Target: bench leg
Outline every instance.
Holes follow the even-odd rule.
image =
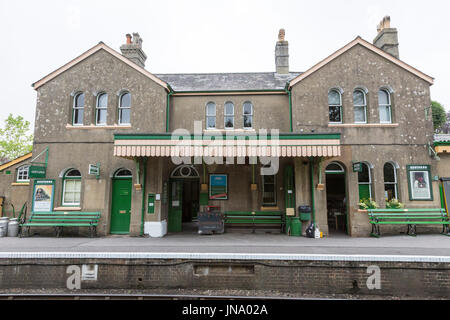
[[[60,238],[63,234],[63,227],[55,227],[56,235],[56,237]]]
[[[449,225],[445,224],[443,226],[443,230],[442,234],[448,236],[450,236],[450,229]]]
[[[410,236],[415,237],[417,236],[416,231],[416,225],[412,225],[410,224],[409,223],[408,228],[407,234]]]
[[[372,224],[372,231],[371,236],[378,238],[381,237],[380,229],[378,224]]]
[[[90,237],[92,238],[97,235],[96,226],[91,226],[89,227],[90,233]]]

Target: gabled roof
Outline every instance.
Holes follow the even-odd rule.
[[[170,91],[168,84],[163,81],[146,70],[125,57],[102,42],[100,43],[58,69],[54,71],[38,81],[32,84],[32,86],[35,90],[46,83],[69,69],[84,60],[101,50],[104,50],[134,69],[151,79],[163,87],[167,90]]]
[[[8,162],[0,166],[0,172],[8,168],[26,160],[27,160],[32,157],[32,153],[31,152],[29,153],[24,155]]]
[[[287,82],[302,74],[299,72],[292,72],[286,75],[280,75],[273,72],[259,72],[255,73],[218,73],[196,74],[156,74],[156,76],[168,83],[175,92],[200,92],[223,91],[249,91],[284,90]]]
[[[434,79],[391,55],[382,50],[358,36],[357,38],[348,44],[314,66],[294,79],[289,82],[288,86],[291,88],[299,82],[306,78],[324,66],[340,56],[355,46],[360,45],[377,54],[383,57],[391,62],[408,71],[432,85],[434,81]]]

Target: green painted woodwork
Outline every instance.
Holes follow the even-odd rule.
[[[182,232],[182,221],[183,189],[183,181],[170,180],[169,203],[168,226],[168,232]]]
[[[370,193],[370,185],[368,184],[359,184],[359,198],[360,200],[364,199],[368,199],[371,198]]]
[[[274,137],[283,140],[300,140],[304,139],[311,140],[309,139],[316,140],[324,139],[331,140],[338,140],[342,137],[340,133],[331,133],[329,134],[325,133],[321,134],[307,133],[303,134],[291,133],[280,133],[279,135]],[[140,134],[132,133],[134,134],[117,134],[117,133],[113,135],[115,140],[171,140],[173,137],[171,133]],[[224,137],[228,140],[272,140],[272,136],[269,132],[266,136],[260,136],[256,134],[251,135],[242,134],[226,135],[218,134],[218,136]],[[192,140],[197,139],[201,139],[205,137],[211,138],[211,140],[215,140],[215,135],[206,135],[202,136],[192,134],[184,136],[177,136],[181,138],[187,137],[187,138]]]
[[[284,172],[284,179],[285,201],[285,207],[288,208],[295,208],[296,203],[295,198],[294,174],[294,171],[293,166],[289,165],[285,167]]]
[[[128,178],[129,179],[113,179],[112,205],[111,214],[111,219],[110,234],[128,234],[130,230],[131,206],[132,184],[132,179]]]
[[[258,211],[254,212],[246,211],[228,211],[224,213],[225,217],[225,223],[228,224],[276,224],[282,226],[284,225],[284,213],[277,211]]]

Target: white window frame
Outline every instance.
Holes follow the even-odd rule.
[[[364,104],[362,105],[356,105],[354,99],[353,100],[354,111],[354,115],[355,119],[354,123],[359,124],[366,124],[368,123],[367,118],[367,95],[365,91],[362,89],[358,88],[354,90],[353,93],[357,91],[361,92],[363,94],[364,100]],[[357,108],[361,108],[362,106],[364,109],[364,117],[365,121],[361,122],[360,121],[356,121],[355,113],[355,109]],[[353,95],[352,97],[353,98]]]
[[[234,130],[235,126],[235,107],[233,102],[229,101],[226,101],[224,105],[224,129],[227,130]],[[231,127],[226,127],[226,120],[227,116],[229,119],[231,116],[233,126]],[[231,105],[232,107],[232,112],[231,114],[227,114],[227,105]]]
[[[343,122],[343,116],[342,99],[342,95],[340,91],[334,88],[329,90],[328,94],[333,91],[339,94],[340,103],[341,104],[337,105],[330,104],[329,97],[328,100],[328,105],[330,110],[330,107],[339,107],[340,111],[340,117],[341,121],[340,122],[330,121],[330,117],[328,116],[329,123],[336,124],[342,124]]]
[[[63,181],[62,200],[62,205],[65,206],[79,206],[81,203],[81,192],[82,188],[81,183],[81,172],[79,177],[67,177],[67,176],[71,171],[75,170],[80,171],[76,169],[70,169],[68,170],[67,170],[63,177]],[[67,181],[79,181],[80,183],[80,187],[79,191],[80,197],[80,201],[78,202],[67,202],[65,201],[66,191],[66,185]]]
[[[217,127],[217,121],[216,117],[217,113],[217,106],[215,102],[210,101],[210,102],[207,103],[205,109],[206,118],[206,122],[205,126],[207,130],[215,130]],[[212,115],[208,114],[208,107],[209,105],[213,105],[214,107],[214,114]],[[214,127],[208,127],[208,119],[210,118],[214,118]]]
[[[20,167],[17,170],[16,182],[21,183],[29,182],[30,181],[29,174],[29,170],[30,166],[28,165],[24,165]],[[23,177],[24,175],[26,178]],[[22,175],[22,178],[21,176]]]
[[[379,109],[380,123],[384,124],[388,124],[392,123],[392,110],[391,95],[389,91],[385,89],[380,89],[379,92],[385,92],[383,93],[387,94],[388,100],[388,104],[382,104],[379,102]],[[381,112],[380,108],[382,108],[382,107],[386,108],[386,106],[389,110],[389,121],[381,121]],[[377,99],[379,100],[379,98]]]
[[[82,92],[78,92],[78,93],[74,95],[72,111],[72,125],[75,126],[83,126],[84,124],[84,107],[86,103],[86,97],[84,93]],[[75,123],[75,114],[76,114],[78,110],[83,110],[83,118],[81,123]],[[82,107],[77,106],[77,100],[79,96],[84,95],[84,102]]]
[[[243,105],[243,128],[246,130],[252,130],[253,128],[254,109],[253,103],[249,101],[245,101]],[[245,127],[245,118],[246,116],[251,118],[251,126],[249,127]],[[246,104],[250,105],[251,109],[251,113],[249,114],[245,114],[245,106]]]
[[[118,118],[118,124],[121,126],[129,126],[131,123],[131,101],[132,97],[130,92],[126,91],[122,93],[121,93],[119,97]],[[122,113],[121,111],[123,110],[126,109],[130,110],[129,121],[128,123],[122,123]],[[122,99],[126,94],[130,95],[130,107],[122,107]]]
[[[386,162],[383,166],[383,178],[384,186],[388,184],[390,185],[394,185],[395,197],[395,199],[399,200],[398,195],[398,184],[397,169],[396,165],[392,162],[388,161],[390,162]],[[387,182],[385,181],[384,170],[384,166],[387,164],[391,165],[394,171],[394,181],[396,182]]]
[[[108,94],[104,92],[102,92],[98,94],[96,101],[96,105],[95,122],[96,126],[106,126],[107,124],[107,117],[108,111],[107,113],[108,105]],[[98,123],[98,115],[100,110],[105,110],[106,114],[106,116],[105,123]],[[106,107],[100,107],[99,102],[101,97],[105,95],[106,97]]]

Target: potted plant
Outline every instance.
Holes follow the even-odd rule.
[[[402,209],[404,208],[404,204],[398,201],[400,200],[394,198],[386,202],[386,208],[389,209]]]
[[[361,199],[359,202],[359,208],[360,210],[377,209],[378,207],[377,203],[374,200],[370,198],[368,199]]]

